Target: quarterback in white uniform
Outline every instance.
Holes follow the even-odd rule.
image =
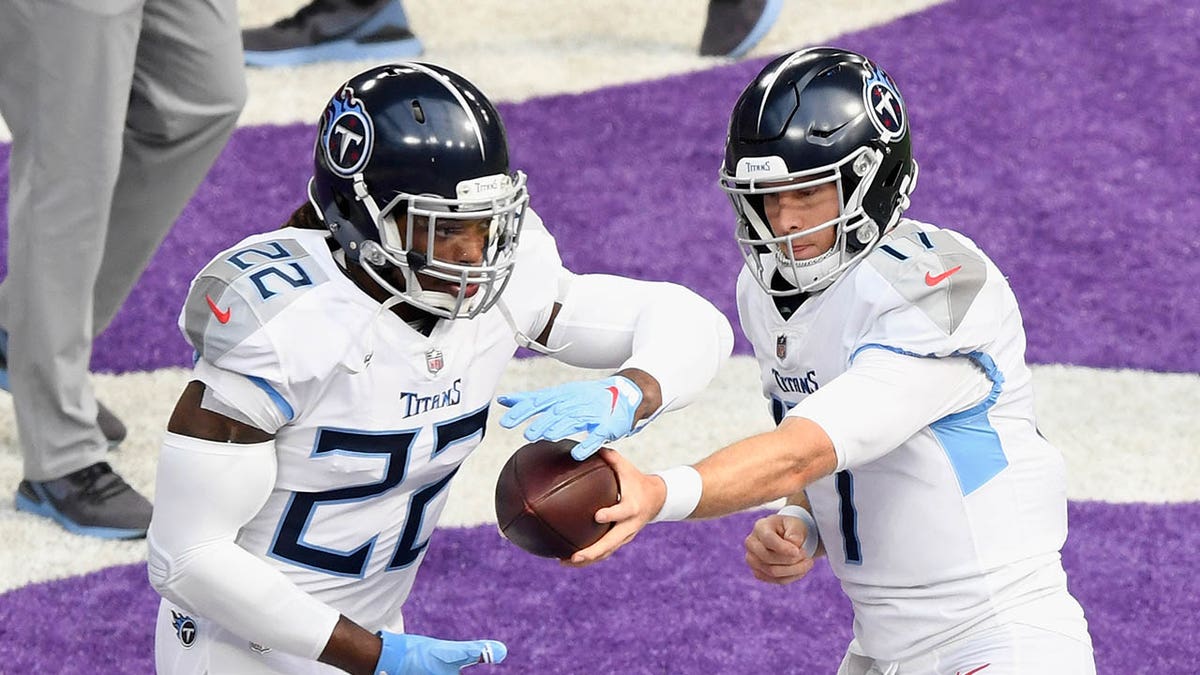
[[[525,432],[529,439],[587,433],[574,452],[581,458],[665,410],[681,407],[709,382],[732,347],[729,324],[711,304],[680,286],[567,272],[541,220],[528,207],[523,174],[509,172],[505,133],[494,106],[468,81],[437,65],[408,63],[375,67],[350,79],[335,93],[320,122],[309,199],[283,229],[247,238],[219,255],[195,277],[179,322],[196,353],[194,376],[173,414],[161,454],[154,517],[149,534],[151,582],[163,597],[156,627],[157,671],[178,674],[335,673],[456,673],[464,666],[503,660],[507,647],[493,640],[455,642],[404,633],[401,611],[458,468],[480,441],[501,373],[520,345],[544,350],[573,365],[617,369],[613,377],[501,398],[511,409],[500,423],[510,427],[539,415]]]
[[[854,608],[854,635],[839,674],[1012,675],[1095,672],[1083,610],[1068,591],[1059,552],[1066,538],[1066,495],[1063,457],[1037,431],[1021,318],[1014,295],[1000,271],[966,236],[902,217],[916,180],[906,110],[892,79],[861,54],[821,47],[786,55],[770,63],[744,91],[732,114],[721,181],[739,216],[738,240],[746,262],[737,282],[740,322],[754,349],[777,429],[722,449],[695,465],[644,477],[616,453],[605,453],[621,475],[622,503],[597,513],[597,520],[618,523],[605,539],[574,556],[574,564],[590,564],[611,554],[649,521],[718,516],[786,496],[789,505],[759,521],[746,541],[746,560],[757,579],[790,584],[811,570],[814,557],[824,553]]]

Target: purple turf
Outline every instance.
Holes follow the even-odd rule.
[[[810,578],[785,589],[755,582],[743,564],[741,542],[756,516],[742,514],[715,521],[652,526],[612,560],[581,571],[527,555],[501,539],[493,526],[437,531],[405,612],[409,631],[460,639],[488,637],[504,640],[510,648],[510,660],[487,673],[596,673],[707,675],[718,673],[832,673],[850,636],[850,609],[827,565],[821,561]],[[1194,580],[1200,572],[1200,503],[1155,506],[1085,502],[1070,504],[1071,533],[1063,555],[1071,588],[1086,609],[1101,674],[1188,672],[1200,656],[1200,648],[1191,638],[1200,633],[1200,596]],[[152,673],[152,630],[158,598],[146,583],[144,565],[127,565],[57,582],[32,585],[0,596],[0,673],[69,672]]]
[[[1200,47],[1200,15],[1190,3],[1141,0],[1055,0],[1023,5],[961,0],[835,41],[875,56],[898,80],[911,108],[916,153],[924,168],[911,214],[975,236],[1009,277],[1024,308],[1031,361],[1200,372],[1200,306],[1193,294],[1200,281],[1200,241],[1194,225],[1200,206],[1200,155],[1190,133],[1200,125],[1200,87],[1190,86]],[[733,318],[733,282],[741,262],[731,238],[731,209],[715,185],[727,113],[741,88],[765,62],[756,60],[663,80],[501,106],[512,138],[514,164],[529,172],[533,201],[559,239],[565,261],[577,271],[617,273],[682,282],[709,297]],[[189,363],[190,354],[173,325],[190,277],[217,251],[247,234],[278,225],[302,199],[311,148],[311,126],[240,128],[111,328],[96,343],[94,366],[103,371],[141,370]]]

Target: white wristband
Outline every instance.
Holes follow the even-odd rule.
[[[810,512],[802,506],[793,504],[788,504],[778,511],[779,515],[794,517],[799,519],[805,524],[806,530],[806,537],[803,543],[802,547],[807,557],[812,558],[815,554],[817,550],[819,541],[819,534],[817,524],[814,518]]]
[[[666,486],[666,494],[663,506],[659,512],[650,522],[679,521],[688,518],[696,508],[701,498],[703,486],[702,478],[696,469],[691,466],[678,466],[651,474],[661,477]]]

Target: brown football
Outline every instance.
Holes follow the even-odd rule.
[[[582,462],[572,459],[570,452],[577,442],[571,440],[553,441],[542,440],[524,445],[511,456],[500,472],[495,491],[495,509],[500,530],[507,539],[528,552],[542,557],[565,558],[597,541],[612,525],[595,523],[594,515],[597,510],[618,503],[619,486],[615,471],[596,453]]]

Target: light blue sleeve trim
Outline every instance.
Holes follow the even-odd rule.
[[[899,354],[920,358],[933,358],[933,355],[923,355],[899,348],[878,343],[869,343],[859,347],[854,351],[849,360],[851,365],[859,354],[868,349],[879,349]]]
[[[285,400],[283,396],[261,377],[253,376],[245,376],[252,382],[267,394],[285,416],[290,423],[294,418],[294,411],[291,405]]]
[[[1006,468],[1009,464],[997,432],[991,424],[987,414],[1000,395],[1005,378],[989,355],[978,351],[950,355],[955,357],[965,356],[980,366],[992,384],[989,394],[984,400],[968,409],[948,415],[930,424],[930,428],[942,446],[956,474],[963,496],[970,494]],[[920,355],[895,347],[874,343],[860,346],[851,357],[851,363],[863,350],[875,348],[918,358],[941,358],[931,355]]]

